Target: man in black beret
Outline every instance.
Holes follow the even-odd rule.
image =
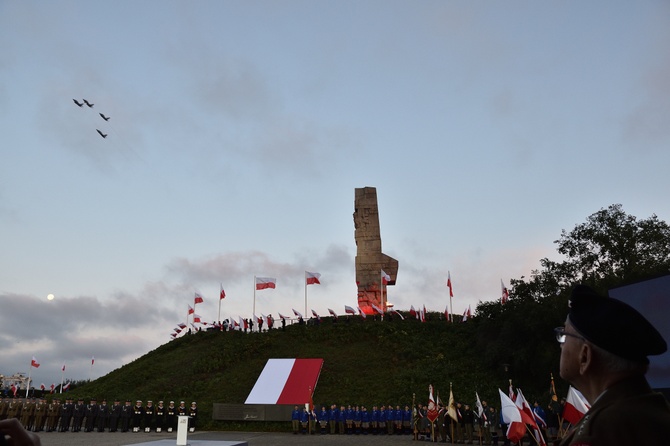
[[[573,291],[569,304],[570,310],[564,326],[556,329],[556,337],[561,346],[560,376],[582,392],[591,407],[581,420],[564,437],[559,445],[605,445],[610,446],[627,445],[667,445],[670,428],[670,406],[663,396],[652,391],[645,377],[649,362],[646,356],[663,354],[667,349],[666,342],[657,330],[637,311],[628,305],[615,299],[598,295],[589,287],[578,285]]]

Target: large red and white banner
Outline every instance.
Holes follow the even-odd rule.
[[[310,401],[310,397],[316,386],[324,360],[320,359],[269,359],[244,404],[275,404],[302,405]]]

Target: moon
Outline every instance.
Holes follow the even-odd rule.
[[[48,294],[47,296],[47,300],[51,301],[52,300],[55,298],[54,294]]]

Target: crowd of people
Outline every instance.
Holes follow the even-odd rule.
[[[87,404],[81,397],[75,403],[73,398],[67,398],[63,401],[55,397],[50,403],[44,398],[5,398],[0,401],[0,420],[15,419],[28,431],[37,432],[43,431],[48,432],[130,432],[176,432],[179,416],[188,416],[188,427],[190,432],[195,432],[198,410],[195,401],[188,408],[183,400],[177,406],[173,400],[166,405],[160,400],[156,406],[150,399],[145,405],[140,399],[133,406],[129,399],[123,404],[117,399],[109,406],[104,398],[99,404],[93,397]]]
[[[428,414],[428,405],[417,403],[413,408],[408,405],[390,405],[372,406],[370,411],[365,405],[322,405],[321,409],[295,406],[291,416],[293,434],[321,435],[331,434],[352,435],[410,435],[415,440],[425,440],[439,442],[447,442],[488,445],[509,444],[505,436],[506,429],[498,409],[482,401],[479,410],[464,403],[455,403],[454,410],[456,421],[449,415],[446,407],[441,403],[437,404],[437,416],[434,422],[430,421]],[[538,423],[546,440],[555,440],[565,428],[561,415],[565,402],[564,398],[560,403],[554,399],[546,407],[547,411],[536,401],[533,408]]]

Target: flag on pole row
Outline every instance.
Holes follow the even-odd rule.
[[[429,387],[429,396],[428,407],[427,411],[426,416],[431,423],[434,423],[437,418],[438,418],[439,414],[435,400],[433,394],[433,388],[432,383]]]
[[[452,284],[450,276],[450,271],[448,271],[447,287],[449,288],[449,293],[450,297],[453,297],[453,291]]]
[[[31,362],[31,367],[39,368],[40,364],[39,363],[33,355]]]
[[[199,303],[203,303],[204,301],[202,295],[196,292],[195,294],[194,301],[194,305]]]
[[[194,313],[194,309],[189,305],[188,306],[188,315],[189,315]]]
[[[499,389],[499,393],[501,402],[501,416],[504,424],[509,425],[505,436],[514,443],[518,443],[524,436],[526,431],[525,424],[520,411],[513,401]]]
[[[292,307],[293,312],[296,317],[303,318],[303,315],[299,312],[293,308]]]
[[[222,286],[222,285],[221,283],[220,294],[220,300],[223,300],[224,299],[226,295],[224,290]]]
[[[355,315],[356,313],[355,309],[353,307],[346,305],[345,306],[345,313],[348,314]]]
[[[320,284],[319,277],[320,279],[321,274],[317,272],[313,272],[305,271],[305,275],[306,283],[307,285],[316,284]]]
[[[328,311],[336,320],[338,317],[334,310],[333,310],[329,308],[328,307]]]
[[[276,287],[276,278],[264,277],[256,277],[256,290],[261,290],[269,288],[275,289]]]
[[[95,359],[96,358],[92,357],[91,362],[91,366],[93,366],[95,361]]]
[[[563,416],[565,420],[574,425],[578,423],[585,414],[590,408],[582,394],[570,385],[563,412]]]
[[[391,280],[391,279],[390,275],[385,272],[386,271],[381,270],[382,283],[385,285],[389,283]]]
[[[505,286],[501,278],[502,297],[501,295],[501,304],[506,304],[509,298],[509,294],[508,290]]]

